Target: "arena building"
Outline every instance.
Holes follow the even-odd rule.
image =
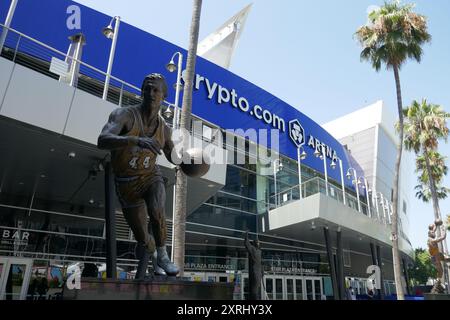
[[[355,120],[343,118],[322,127],[304,114],[299,107],[292,106],[239,76],[199,56],[197,60],[193,97],[192,141],[211,152],[216,160],[203,178],[188,178],[188,190],[185,277],[197,281],[234,282],[236,299],[245,299],[248,290],[247,273],[247,253],[242,242],[246,231],[261,241],[263,252],[264,277],[263,296],[268,299],[308,300],[343,298],[345,288],[351,285],[360,296],[366,294],[368,267],[375,265],[381,269],[382,294],[388,296],[395,293],[390,234],[393,161],[384,158],[394,158],[395,136],[390,134],[387,112],[383,106],[377,106],[378,120],[355,127]],[[104,186],[108,178],[108,153],[96,148],[97,138],[111,111],[116,108],[139,103],[141,81],[150,72],[163,73],[169,84],[169,96],[161,111],[170,125],[176,125],[174,107],[180,99],[170,84],[177,83],[177,73],[166,71],[166,66],[177,51],[186,59],[186,50],[124,22],[69,0],[9,0],[0,2],[1,39],[0,76],[0,262],[0,297],[25,298],[30,279],[42,274],[52,281],[53,292],[57,292],[64,276],[75,264],[96,263],[101,277],[108,256],[107,233],[115,228],[117,275],[122,278],[132,277],[137,263],[134,257],[135,240],[122,215],[119,203],[114,201],[114,226],[108,226],[106,199],[113,193]],[[402,175],[402,191],[399,198],[402,231],[399,241],[404,270],[413,257],[413,250],[407,237],[408,211],[407,175]],[[162,156],[157,160],[168,180],[166,211],[170,240],[174,197],[174,167]],[[102,33],[107,25],[111,26],[109,39]],[[16,279],[12,288],[7,289],[8,277]],[[361,137],[368,137],[371,143],[364,143]]]

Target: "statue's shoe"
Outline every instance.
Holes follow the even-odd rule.
[[[164,269],[159,266],[157,262],[157,257],[156,250],[152,257],[152,261],[154,273],[156,275],[167,275]]]
[[[171,262],[167,255],[163,255],[162,257],[160,256],[158,256],[157,260],[157,264],[159,268],[160,268],[169,276],[175,276],[179,273],[179,269],[175,264]]]

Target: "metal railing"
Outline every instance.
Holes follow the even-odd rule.
[[[59,81],[68,83],[81,90],[89,93],[101,98],[103,93],[104,85],[107,73],[100,70],[88,64],[54,48],[12,28],[7,28],[0,23],[0,33],[6,28],[8,32],[2,52],[1,56],[7,59],[55,79]],[[140,88],[115,77],[111,76],[107,99],[108,101],[120,106],[136,104],[140,102]],[[79,67],[79,72],[75,75],[76,81],[69,81],[70,71],[77,63]],[[61,66],[59,69],[60,73],[51,70],[52,61],[59,61]],[[66,71],[64,65],[69,68]]]
[[[298,184],[287,189],[285,189],[270,197],[270,210],[283,206],[294,201],[300,200],[300,189]],[[305,182],[303,182],[301,186],[302,198],[306,198],[315,194],[320,193],[327,195],[325,180],[319,177],[315,177]],[[365,203],[361,197],[360,201],[361,213],[378,222],[386,225],[391,223],[391,219],[385,218],[382,210],[382,212],[370,203],[371,209],[371,215],[368,214],[368,206],[366,202]],[[342,189],[328,182],[328,197],[332,198],[344,205]],[[347,191],[346,191],[345,196],[346,200],[344,204],[356,211],[358,211],[358,199]],[[382,204],[378,204],[379,208]]]

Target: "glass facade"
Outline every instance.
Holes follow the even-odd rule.
[[[267,294],[270,299],[320,299],[323,292],[322,276],[329,278],[330,272],[325,248],[323,244],[282,237],[265,232],[269,210],[300,198],[297,161],[280,156],[281,166],[275,171],[272,163],[264,165],[254,159],[247,149],[230,149],[236,156],[245,159],[245,163],[227,164],[226,183],[218,192],[187,216],[185,276],[193,280],[232,282],[246,281],[247,263],[247,252],[243,245],[243,239],[246,231],[258,236],[263,248],[263,268],[266,276]],[[0,192],[0,255],[33,258],[36,262],[35,268],[61,266],[66,268],[76,262],[93,263],[104,265],[106,256],[104,206],[99,201],[81,205],[74,202],[47,196],[45,188],[37,188],[31,192],[22,192],[20,182],[7,192]],[[134,256],[135,241],[118,207],[116,212],[117,260],[120,278],[132,278],[137,262]],[[319,193],[327,193],[323,174],[302,165],[302,198]],[[330,197],[342,202],[342,191],[338,181],[329,180],[328,188]],[[357,211],[357,200],[351,190],[346,190],[347,204]],[[167,246],[171,251],[171,212],[166,212],[169,230]],[[96,188],[88,185],[83,187],[95,189],[97,199],[105,195],[100,183]],[[242,298],[247,294],[244,287],[239,287],[235,297]],[[362,213],[367,215],[367,207],[361,195]],[[99,175],[98,180],[103,181],[103,176]]]

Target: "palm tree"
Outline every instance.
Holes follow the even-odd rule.
[[[445,163],[445,158],[437,152],[439,140],[442,139],[447,140],[449,131],[445,120],[450,116],[438,105],[428,103],[424,98],[421,103],[413,101],[410,107],[403,110],[405,121],[404,125],[405,135],[404,139],[405,149],[414,151],[417,155],[416,162],[416,171],[421,173],[419,177],[419,191],[417,195],[425,201],[429,200],[431,195],[434,211],[435,221],[442,220],[439,204],[439,200],[447,196],[447,188],[439,186],[447,172],[448,169]],[[439,248],[441,252],[446,252],[446,246],[440,243]],[[440,237],[441,229],[437,228],[437,237]]]
[[[401,274],[400,259],[398,245],[398,193],[400,168],[402,153],[403,129],[402,99],[399,72],[402,65],[410,58],[420,62],[422,54],[422,45],[431,40],[431,36],[427,31],[427,25],[425,16],[414,13],[412,4],[401,5],[399,0],[395,0],[390,2],[385,2],[383,6],[378,9],[371,12],[368,16],[368,23],[357,30],[356,35],[363,49],[361,53],[361,59],[370,61],[375,70],[379,71],[383,63],[388,70],[393,69],[396,84],[397,100],[397,104],[400,127],[393,190],[392,238],[393,244],[393,260],[395,280],[398,299],[403,300],[404,296],[403,289],[401,283]]]
[[[180,128],[189,131],[190,129],[192,106],[192,102],[193,82],[195,73],[195,69],[200,23],[200,17],[202,4],[202,0],[193,0],[193,11],[191,23],[189,44],[186,68],[186,73],[184,78],[185,84],[182,105]],[[187,185],[187,178],[180,170],[176,170],[176,188],[175,221],[173,221],[174,243],[171,250],[174,250],[174,262],[180,269],[180,276],[183,276],[185,259],[185,241],[186,219]]]
[[[431,174],[436,185],[436,190],[437,198],[441,200],[446,199],[449,193],[450,193],[450,189],[446,187],[440,185],[444,176],[446,176],[448,169],[445,163],[447,157],[444,157],[435,151],[430,151],[428,154],[431,170]],[[430,184],[428,176],[430,176],[426,169],[426,163],[424,155],[417,155],[416,162],[416,172],[421,173],[418,179],[419,184],[415,186],[416,192],[416,197],[421,200],[427,203],[432,199]]]
[[[425,98],[421,103],[413,101],[410,107],[403,110],[405,121],[404,125],[405,135],[404,139],[405,149],[414,151],[417,155],[416,164],[417,171],[422,173],[418,180],[423,184],[428,184],[433,204],[435,220],[441,220],[441,215],[438,202],[438,198],[437,187],[441,182],[447,171],[447,167],[445,164],[445,157],[441,156],[437,151],[439,140],[442,139],[447,140],[449,131],[445,120],[450,116],[438,105],[432,104],[428,104]]]
[[[424,201],[422,202],[428,203],[431,199],[432,198],[430,189],[428,185],[426,184],[421,184],[415,186],[416,193],[415,195],[418,199]],[[441,186],[436,186],[436,191],[437,197],[440,201],[447,198],[449,193],[450,193],[450,188],[445,187]]]

